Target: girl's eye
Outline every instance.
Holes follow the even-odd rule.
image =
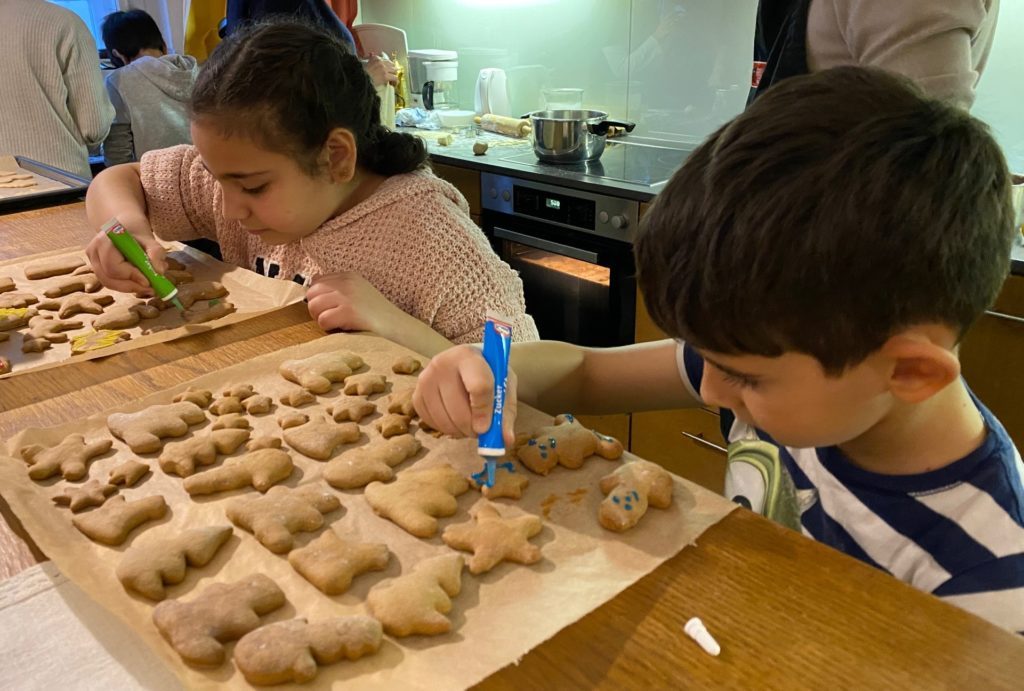
[[[252,195],[257,195],[264,191],[267,187],[269,183],[265,183],[253,188],[242,187],[242,191],[247,194]]]
[[[759,384],[758,380],[733,374],[728,372],[723,371],[722,374],[724,379],[728,382],[741,388],[756,389]]]

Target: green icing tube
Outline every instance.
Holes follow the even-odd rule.
[[[157,296],[162,300],[171,302],[179,310],[184,312],[184,307],[177,297],[178,289],[170,280],[155,271],[146,253],[133,236],[115,219],[110,219],[101,229],[126,259],[142,273],[152,286]]]

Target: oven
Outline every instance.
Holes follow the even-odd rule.
[[[638,223],[639,202],[506,176],[482,173],[482,228],[498,255],[520,274],[523,284],[527,311],[535,320],[542,338],[598,347],[625,345],[634,342],[635,328],[636,282],[631,239]]]

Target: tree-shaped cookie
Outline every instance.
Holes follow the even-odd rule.
[[[339,446],[356,442],[362,436],[357,423],[336,423],[327,419],[324,415],[317,413],[303,424],[289,427],[283,430],[284,441],[296,451],[316,460],[326,460],[332,457]]]
[[[130,328],[137,325],[144,319],[152,319],[160,315],[159,309],[143,302],[138,302],[133,304],[119,305],[107,311],[95,319],[92,325],[95,330],[112,329],[116,330]]]
[[[395,476],[392,468],[418,453],[422,446],[416,438],[408,434],[395,437],[366,446],[347,451],[341,456],[327,463],[323,471],[323,477],[332,486],[341,489],[352,489],[363,487],[373,481],[389,482]]]
[[[160,519],[167,513],[167,504],[161,495],[155,495],[129,502],[121,494],[108,501],[98,509],[91,512],[74,516],[71,521],[78,530],[94,541],[107,545],[115,546],[123,543],[133,529],[149,521]]]
[[[352,421],[359,423],[363,418],[376,412],[376,405],[363,398],[351,397],[346,397],[338,400],[328,408],[328,412],[336,422]]]
[[[446,464],[426,469],[412,469],[399,474],[397,480],[390,484],[374,482],[365,488],[365,498],[376,513],[391,520],[414,536],[425,538],[435,535],[438,528],[437,517],[452,516],[457,510],[456,497],[468,490],[468,481],[450,465]]]
[[[228,459],[223,465],[188,477],[183,482],[183,488],[192,496],[209,494],[251,486],[261,492],[265,492],[274,485],[288,478],[294,469],[292,459],[288,453],[280,449],[269,448],[249,452],[242,456]]]
[[[461,591],[461,574],[464,563],[463,556],[456,554],[445,554],[420,561],[409,573],[376,585],[368,593],[367,604],[371,614],[381,622],[386,633],[397,638],[416,634],[435,635],[446,633],[451,630],[451,622],[445,615],[453,608],[451,599]]]
[[[381,393],[386,390],[387,380],[383,375],[371,373],[363,373],[349,376],[345,380],[343,389],[345,394],[352,395],[368,396],[377,393]]]
[[[162,439],[168,437],[181,437],[187,433],[190,425],[194,425],[207,420],[203,410],[191,402],[184,401],[165,405],[154,405],[134,413],[114,413],[107,417],[107,427],[114,436],[124,441],[134,453],[148,453],[159,451],[163,444]]]
[[[232,527],[226,525],[181,530],[165,529],[153,535],[147,534],[128,549],[116,567],[115,574],[125,589],[155,601],[163,600],[166,596],[165,585],[174,585],[183,582],[188,567],[202,567],[209,563],[232,534]]]
[[[340,508],[340,502],[334,494],[316,485],[309,485],[296,489],[280,486],[272,487],[264,496],[239,499],[229,504],[226,510],[227,517],[236,525],[254,534],[259,542],[273,553],[285,553],[291,550],[294,543],[293,534],[299,532],[311,532],[320,528],[324,522],[323,514],[327,514]]]
[[[555,418],[555,425],[540,428],[530,435],[522,435],[517,441],[517,457],[530,471],[546,476],[557,464],[572,469],[580,468],[588,457],[596,454],[607,459],[616,459],[620,457],[624,449],[617,440],[594,432],[582,426],[572,415],[564,414]]]
[[[638,460],[623,464],[600,481],[600,489],[606,496],[599,508],[599,522],[604,528],[617,532],[622,532],[636,525],[646,512],[649,505],[663,510],[671,505],[673,493],[673,479],[669,472],[657,464],[648,461]]]
[[[39,481],[47,479],[59,473],[67,480],[75,481],[85,477],[88,462],[97,456],[107,452],[112,447],[112,441],[108,439],[93,440],[87,443],[82,434],[69,434],[56,446],[46,447],[36,444],[26,446],[19,449],[19,454],[30,466],[28,473],[30,478]]]
[[[390,558],[390,553],[386,545],[379,543],[366,543],[343,539],[329,529],[303,547],[296,549],[289,553],[288,560],[295,570],[316,587],[327,595],[338,595],[348,590],[354,578],[365,572],[382,570],[386,568]]]
[[[65,332],[81,328],[84,324],[80,321],[66,320],[60,320],[48,315],[36,315],[28,321],[28,330],[24,333],[21,350],[26,353],[35,352],[42,352],[50,348],[53,343],[62,343],[68,341],[69,335]]]
[[[87,508],[103,505],[108,497],[117,492],[117,487],[111,484],[102,483],[94,479],[79,487],[67,487],[63,493],[52,498],[55,504],[59,506],[68,506],[74,514]]]
[[[482,486],[478,480],[482,480],[483,476],[479,477],[475,475],[468,478],[473,488],[480,489],[483,496],[489,499],[506,498],[517,499],[521,498],[523,492],[530,482],[526,473],[522,472],[515,460],[507,458],[499,459],[496,464],[494,485],[488,486]]]
[[[192,475],[198,466],[208,466],[215,463],[219,455],[227,455],[233,453],[248,440],[251,432],[247,429],[221,429],[195,435],[187,440],[167,443],[164,447],[158,461],[161,469],[166,473],[184,477]]]
[[[207,587],[189,602],[170,600],[159,603],[153,610],[153,621],[160,633],[187,663],[201,667],[217,667],[225,661],[224,643],[235,640],[259,627],[260,617],[282,607],[286,602],[285,595],[273,580],[262,574],[255,574],[243,580],[231,583],[215,583]]]
[[[344,659],[355,660],[378,651],[382,641],[382,625],[375,619],[361,614],[308,623],[302,619],[271,623],[247,634],[239,640],[234,650],[233,659],[248,682],[254,685],[272,685],[286,683],[305,683],[315,678],[319,665],[329,665]]]
[[[329,392],[333,382],[343,381],[364,365],[362,358],[352,353],[343,351],[334,351],[315,355],[302,359],[286,360],[279,366],[279,373],[287,380],[300,385],[312,393],[321,394]]]
[[[541,549],[528,540],[542,531],[542,522],[539,517],[528,514],[510,518],[503,518],[495,506],[488,503],[480,506],[471,521],[449,526],[444,530],[442,537],[444,542],[455,549],[474,552],[468,563],[469,570],[474,575],[487,572],[502,561],[511,561],[522,564],[533,564],[541,559]]]

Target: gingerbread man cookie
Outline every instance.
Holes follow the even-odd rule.
[[[401,435],[381,442],[348,451],[338,458],[330,461],[323,470],[323,477],[331,486],[341,489],[352,489],[363,487],[373,481],[389,482],[395,476],[392,468],[417,454],[423,446],[413,435]]]
[[[531,435],[522,435],[517,441],[517,457],[530,471],[546,476],[557,464],[572,469],[579,469],[588,457],[597,454],[604,458],[612,460],[619,458],[623,451],[623,446],[617,440],[594,432],[582,426],[572,415],[564,414],[555,418],[555,425],[538,429]]]
[[[638,460],[623,464],[600,481],[600,489],[606,496],[599,509],[599,522],[604,528],[617,532],[622,532],[635,526],[646,513],[648,506],[665,509],[671,506],[673,491],[673,479],[669,472],[657,464],[648,461]]]
[[[134,453],[148,453],[159,451],[163,445],[162,438],[183,436],[188,433],[189,426],[198,424],[206,420],[204,411],[192,402],[184,401],[165,405],[154,405],[134,413],[114,413],[107,417],[107,427],[114,436],[124,441]]]
[[[80,321],[68,320],[59,320],[47,315],[35,315],[28,320],[28,331],[24,334],[21,348],[24,353],[42,352],[50,348],[53,343],[59,343],[68,342],[69,336],[65,332],[81,328],[84,324]]]
[[[280,374],[287,380],[300,385],[312,393],[323,394],[331,390],[332,383],[343,381],[364,365],[362,358],[355,354],[343,351],[318,354],[302,359],[284,361],[279,368]]]
[[[390,553],[386,545],[381,543],[365,543],[342,539],[333,530],[329,529],[303,547],[293,550],[288,557],[289,562],[296,571],[321,591],[328,595],[337,595],[347,591],[356,576],[369,571],[378,571],[387,568],[390,557]]]
[[[55,446],[46,447],[36,444],[23,447],[19,450],[19,454],[29,465],[29,477],[37,481],[45,480],[59,473],[64,479],[73,481],[81,479],[86,475],[87,465],[90,460],[110,450],[113,441],[106,439],[96,440],[86,443],[83,434],[70,434]]]
[[[324,522],[323,515],[339,509],[341,505],[336,495],[314,485],[309,485],[296,489],[280,486],[273,487],[262,497],[237,499],[226,508],[227,517],[236,525],[252,533],[263,546],[275,553],[286,553],[292,549],[294,542],[293,535],[298,532],[311,532],[320,528]]]
[[[133,501],[127,502],[121,494],[107,501],[97,510],[72,517],[72,524],[81,532],[94,541],[111,546],[117,546],[124,542],[133,529],[147,522],[159,519],[166,515],[168,508],[164,498],[158,494]]]
[[[451,598],[457,596],[461,589],[461,574],[464,563],[463,556],[455,554],[445,554],[420,561],[410,573],[378,584],[371,589],[367,597],[367,604],[371,614],[381,622],[386,633],[397,638],[416,634],[436,635],[451,631],[451,621],[445,616],[452,608]]]
[[[489,503],[479,506],[470,522],[447,526],[442,535],[442,540],[454,549],[474,552],[468,562],[469,570],[474,575],[487,572],[502,561],[510,561],[522,564],[533,564],[541,559],[541,549],[528,540],[542,531],[542,522],[539,517],[528,514],[512,518],[503,518],[495,506]]]
[[[373,482],[366,487],[364,494],[367,501],[376,513],[392,521],[414,536],[425,538],[435,535],[438,528],[437,517],[452,516],[457,510],[457,503],[455,498],[468,490],[468,481],[449,464],[445,464],[427,469],[411,469],[399,474],[395,482],[388,484]]]
[[[165,585],[174,585],[184,581],[188,567],[202,567],[209,563],[232,534],[232,528],[227,525],[187,529],[181,532],[165,529],[154,535],[146,535],[128,549],[116,568],[115,574],[125,589],[155,601],[163,600],[166,596]]]

